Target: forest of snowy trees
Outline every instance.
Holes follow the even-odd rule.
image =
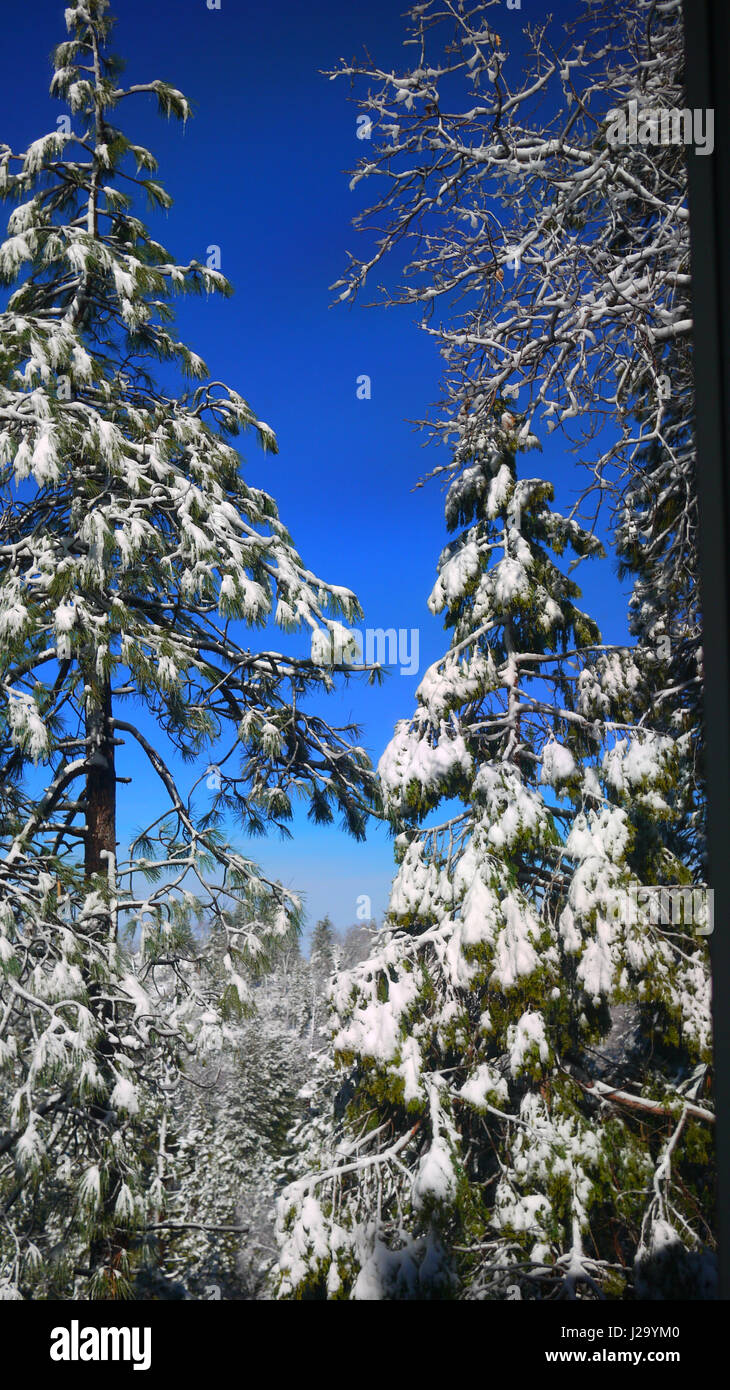
[[[128,105],[154,97],[163,116],[188,121],[187,97],[160,78],[125,86],[107,0],[81,0],[67,8],[50,87],[69,118],[19,153],[0,145],[0,191],[10,210],[0,260],[4,297],[0,323],[0,691],[0,1297],[8,1299],[489,1300],[713,1298],[715,1283],[713,1112],[695,463],[686,145],[647,120],[635,142],[614,139],[615,112],[684,108],[681,0],[621,0],[577,6],[574,23],[530,25],[523,73],[509,61],[503,8],[489,0],[426,0],[404,18],[401,69],[353,59],[328,75],[353,93],[373,132],[351,182],[360,202],[358,250],[334,288],[337,299],[407,306],[443,363],[442,395],[421,425],[433,463],[423,484],[444,492],[445,530],[424,620],[443,629],[442,647],[373,766],[358,727],[328,721],[326,697],[349,681],[369,688],[383,674],[355,657],[347,633],[362,614],[355,593],[307,567],[307,536],[249,476],[235,441],[276,453],[272,428],[175,333],[174,297],[231,292],[222,273],[196,260],[180,265],[141,219],[170,204],[152,153],[124,134]],[[303,903],[239,847],[290,825],[300,804],[315,824],[339,822],[359,842],[377,820],[391,827],[396,863],[386,919],[336,931],[324,917],[302,947]],[[580,576],[608,560],[628,591],[625,644],[607,643],[581,592]],[[142,763],[160,791],[132,845],[119,838],[117,786],[139,778]],[[554,433],[575,458],[575,501],[563,507],[539,452]]]

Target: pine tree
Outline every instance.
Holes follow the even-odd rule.
[[[332,973],[334,968],[336,944],[334,929],[328,915],[316,923],[312,936],[310,951],[310,964],[315,971],[325,977]]]
[[[254,1298],[264,1296],[269,1268],[276,1253],[271,1215],[277,1187],[281,1185],[280,1166],[289,1153],[289,1133],[304,1109],[299,1095],[308,1073],[310,992],[309,973],[295,937],[281,942],[265,962],[250,963],[246,976],[256,1000],[255,1014],[226,1022],[219,1047],[189,1067],[169,1092],[164,1165],[160,1174],[165,1190],[165,1212],[156,1228],[147,1263],[137,1282],[139,1296],[156,1289],[164,1296]],[[223,980],[224,971],[219,933],[207,931],[201,953],[205,968]]]
[[[587,534],[549,509],[552,487],[540,479],[517,480],[515,419],[500,409],[491,432],[463,446],[447,499],[447,522],[459,534],[443,553],[430,605],[453,631],[450,648],[421,681],[414,719],[401,722],[378,768],[386,807],[397,826],[400,867],[392,892],[388,926],[370,960],[342,976],[336,989],[337,1051],[343,1062],[357,1065],[356,1095],[349,1109],[347,1155],[332,1171],[295,1183],[281,1226],[294,1225],[281,1257],[284,1292],[325,1281],[327,1293],[367,1297],[446,1296],[469,1281],[454,1247],[469,1247],[488,1225],[513,1229],[516,1249],[536,1199],[518,1196],[509,1156],[510,1122],[523,1126],[528,1106],[537,1111],[556,1058],[549,1038],[576,1025],[563,985],[565,966],[555,911],[563,873],[562,806],[546,801],[545,785],[565,790],[580,783],[580,762],[591,742],[555,699],[573,702],[566,656],[572,645],[599,642],[598,629],[577,607],[578,587],[558,569],[552,554],[570,545],[581,555],[600,549]],[[465,807],[439,824],[429,823],[435,807],[457,801]],[[309,1259],[302,1262],[302,1224],[310,1231]],[[312,1226],[314,1201],[325,1217],[324,1228]],[[550,1211],[551,1231],[556,1235],[561,1213]]]
[[[282,1294],[363,1297],[708,1296],[713,1279],[709,971],[702,914],[636,908],[648,891],[693,884],[704,899],[700,617],[698,604],[685,151],[657,141],[632,146],[608,140],[613,115],[631,100],[660,107],[683,106],[681,6],[672,0],[659,11],[647,0],[595,6],[551,44],[543,27],[529,33],[528,70],[518,76],[485,2],[458,17],[440,0],[430,0],[409,14],[409,38],[420,58],[400,72],[366,61],[340,66],[342,75],[367,81],[366,108],[376,136],[352,182],[386,174],[379,198],[360,218],[376,236],[369,259],[353,260],[339,297],[350,300],[396,248],[407,248],[405,273],[385,301],[423,305],[422,323],[446,359],[444,396],[427,429],[456,450],[446,507],[449,526],[474,524],[475,537],[514,508],[495,564],[466,531],[445,554],[431,604],[455,630],[452,649],[422,682],[415,719],[402,723],[380,766],[384,800],[399,828],[399,867],[386,929],[365,966],[342,975],[336,993],[336,1048],[349,1073],[343,1091],[348,1112],[280,1207]],[[548,484],[535,480],[536,517],[527,512],[507,442],[529,444],[539,423],[569,431],[577,418],[592,489],[615,504],[615,555],[634,584],[630,613],[634,647],[602,645],[537,546],[595,551],[592,533],[547,512]],[[573,651],[546,642],[552,622]],[[453,814],[437,825],[430,818],[441,800]]]
[[[174,334],[172,300],[177,293],[231,293],[224,276],[198,262],[178,265],[134,211],[140,197],[160,210],[171,206],[150,152],[126,138],[115,114],[131,98],[151,93],[163,114],[187,121],[191,111],[184,95],[162,80],[123,86],[121,63],[108,49],[112,23],[105,0],[86,0],[65,10],[69,38],[55,50],[52,92],[66,103],[69,118],[19,155],[0,149],[0,191],[14,206],[0,253],[0,276],[11,292],[1,319],[0,406],[3,504],[0,520],[0,609],[3,783],[0,876],[0,1048],[8,1110],[0,1143],[0,1191],[7,1216],[0,1239],[3,1273],[13,1288],[30,1288],[30,1265],[56,1246],[57,1288],[102,1298],[124,1293],[149,1206],[143,1186],[140,1133],[159,1116],[158,1081],[180,1052],[216,1035],[222,1003],[199,968],[190,912],[194,894],[227,937],[222,1013],[247,1005],[250,994],[240,964],[264,949],[266,935],[286,936],[299,911],[294,895],[269,882],[227,840],[226,825],[235,819],[245,835],[286,827],[300,796],[317,822],[340,814],[351,833],[363,835],[369,773],[351,728],[335,730],[305,707],[306,693],[332,688],[330,653],[359,609],[350,591],[320,581],[302,562],[269,494],[243,478],[233,438],[248,430],[270,454],[275,437],[238,392],[209,379],[206,365]],[[117,788],[135,748],[163,793],[125,859],[118,846]],[[295,658],[246,646],[246,631],[272,619],[287,632],[302,628],[311,635],[311,655]],[[268,922],[236,926],[236,903],[252,887],[275,904]],[[189,379],[177,392],[152,376],[156,363]],[[172,1016],[162,1006],[171,969],[178,995]],[[179,782],[178,764],[198,764],[190,792]],[[132,927],[133,950],[122,947],[120,927]],[[43,1235],[49,1201],[55,1215]]]
[[[320,1044],[312,1053],[312,1021],[324,1016],[324,1003],[336,945],[328,917],[313,932],[322,949],[312,949],[308,962],[302,957],[296,937],[278,942],[267,958],[249,962],[247,977],[256,1001],[255,1015],[227,1021],[219,1048],[191,1067],[167,1089],[168,1111],[164,1128],[164,1154],[156,1169],[166,1193],[164,1217],[157,1224],[146,1264],[136,1281],[137,1296],[262,1299],[271,1296],[271,1272],[275,1261],[274,1206],[280,1190],[328,1130],[328,1110],[337,1085],[332,1060]],[[226,948],[214,924],[202,924],[201,960],[204,968],[223,979],[222,951]],[[238,920],[253,916],[251,903],[241,908]],[[319,966],[323,955],[328,969],[324,974]]]
[[[314,1052],[321,1044],[319,1038],[322,1033],[326,1036],[326,1018],[324,1006],[327,984],[335,969],[338,948],[333,927],[328,915],[316,923],[312,936],[309,961],[309,970],[311,981],[311,1012],[310,1035],[311,1051]]]
[[[325,1157],[285,1193],[280,1209],[281,1295],[359,1298],[533,1297],[550,1292],[613,1295],[652,1284],[654,1255],[671,1228],[670,1206],[692,1243],[702,1243],[711,1200],[705,1172],[708,1112],[690,1099],[698,1062],[706,1061],[709,1022],[702,956],[681,952],[622,908],[656,872],[637,832],[636,806],[661,826],[660,786],[672,783],[670,742],[594,713],[599,675],[627,667],[629,654],[602,646],[596,625],[577,606],[578,590],[553,559],[570,546],[579,557],[601,551],[595,538],[549,508],[553,487],[539,478],[518,479],[514,460],[520,423],[506,411],[489,434],[464,435],[445,504],[450,529],[463,528],[443,553],[430,605],[453,631],[449,652],[423,676],[414,719],[401,722],[378,767],[385,806],[397,827],[400,867],[392,890],[388,922],[369,960],[340,976],[335,987],[336,1055],[350,1073],[344,1124],[328,1138]],[[651,1017],[659,1007],[684,1026],[669,1078],[666,1054],[652,1063],[616,1044],[617,1006],[628,1002]],[[673,1258],[674,1292],[706,1288],[707,1269]],[[681,1188],[668,1197],[676,1125],[688,1141],[676,1158]],[[640,1063],[643,1091],[621,1090],[613,1079]],[[432,813],[443,803],[451,814],[434,824]]]

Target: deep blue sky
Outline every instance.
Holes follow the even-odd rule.
[[[429,461],[411,424],[437,395],[440,358],[407,311],[330,308],[330,289],[360,239],[349,223],[366,194],[349,192],[347,174],[365,149],[356,138],[356,109],[345,81],[329,82],[320,71],[367,48],[382,66],[402,66],[400,3],[377,0],[364,5],[326,0],[265,5],[223,0],[221,11],[209,11],[204,0],[119,0],[115,49],[128,60],[126,80],[169,79],[193,102],[196,115],[186,128],[158,119],[152,98],[125,102],[118,117],[129,134],[150,146],[159,159],[159,176],[176,201],[157,234],[182,262],[220,245],[223,271],[235,286],[234,299],[187,301],[179,313],[181,336],[206,359],[213,376],[240,390],[279,436],[279,457],[265,459],[252,444],[243,447],[247,476],[272,492],[307,564],[322,576],[357,591],[371,627],[420,629],[420,672],[445,649],[441,624],[425,608],[445,534],[439,486],[410,491]],[[338,927],[354,921],[357,895],[369,894],[374,914],[382,915],[392,874],[392,847],[383,829],[373,825],[365,845],[357,845],[337,829],[312,828],[301,816],[293,842],[260,841],[246,847],[272,876],[305,893],[310,923],[328,910]],[[48,130],[65,108],[48,97],[50,51],[65,35],[62,0],[36,0],[14,8],[0,64],[4,102],[0,139],[17,151]],[[364,727],[363,740],[377,760],[397,719],[411,713],[418,678],[394,673],[380,691],[353,685],[345,697],[332,699],[332,721],[353,717]],[[623,638],[623,604],[605,566],[592,577],[581,567],[587,603],[610,641]],[[564,499],[579,484],[574,463],[554,435],[543,455],[529,458],[530,472],[546,471]],[[492,20],[511,44],[535,7],[527,0],[521,12],[494,8]],[[121,838],[143,820],[129,796],[122,803]],[[363,372],[372,378],[372,400],[356,400],[356,378]],[[552,12],[575,14],[579,3],[560,2]]]

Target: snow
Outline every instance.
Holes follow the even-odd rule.
[[[139,1101],[137,1089],[133,1082],[128,1078],[120,1077],[116,1082],[110,1097],[110,1104],[112,1108],[126,1112],[131,1115],[138,1113],[139,1107]]]
[[[386,801],[395,806],[399,804],[414,782],[425,792],[433,793],[451,780],[456,772],[467,776],[471,769],[472,761],[462,736],[446,721],[440,721],[438,733],[433,742],[430,737],[423,737],[421,729],[414,729],[409,720],[397,723],[395,734],[378,763],[377,771]]]
[[[438,579],[427,603],[432,613],[437,614],[461,596],[480,572],[481,565],[478,547],[474,541],[468,541],[455,555],[448,557],[441,567]]]
[[[134,1218],[136,1209],[133,1193],[127,1183],[121,1182],[114,1209],[116,1219],[125,1222]]]
[[[401,1059],[397,1069],[404,1082],[403,1098],[406,1105],[420,1100],[422,1093],[422,1075],[423,1061],[421,1050],[415,1037],[410,1036],[405,1038],[400,1049]]]
[[[577,969],[577,974],[586,992],[597,1006],[600,1002],[602,995],[611,996],[614,979],[614,969],[612,956],[613,934],[606,923],[600,921],[596,924],[595,937],[587,943]]]
[[[524,1069],[533,1067],[537,1061],[544,1064],[548,1061],[550,1052],[546,1034],[544,1017],[540,1013],[528,1010],[521,1015],[516,1025],[510,1025],[508,1033],[509,1061],[510,1074],[515,1078],[519,1077]]]
[[[504,462],[499,468],[496,474],[489,484],[486,506],[486,515],[491,518],[496,518],[500,513],[514,487],[514,481],[512,469]]]
[[[99,1206],[101,1199],[101,1174],[98,1165],[92,1165],[83,1175],[79,1184],[78,1195],[80,1203],[95,1208]]]
[[[488,1101],[498,1105],[507,1103],[509,1099],[509,1091],[507,1081],[492,1064],[485,1062],[479,1064],[472,1074],[461,1088],[459,1093],[465,1101],[478,1110],[485,1110]]]
[[[394,1060],[399,1051],[402,1019],[417,997],[418,981],[415,974],[403,974],[399,980],[390,982],[387,1000],[383,1001],[377,997],[378,985],[377,975],[375,971],[362,985],[365,1002],[357,1005],[348,1024],[340,1029],[334,1036],[334,1051],[345,1053],[355,1052],[382,1063]],[[405,1051],[405,1068],[403,1074],[407,1083],[417,1075],[418,1057],[410,1044]]]
[[[543,749],[542,760],[541,783],[556,787],[568,781],[576,774],[577,766],[571,751],[554,740],[550,740]]]
[[[40,1118],[37,1114],[31,1113],[15,1149],[16,1160],[21,1171],[33,1171],[37,1169],[46,1152],[45,1147],[38,1126]]]
[[[526,599],[529,593],[530,585],[529,577],[524,564],[516,558],[508,557],[499,562],[495,567],[492,576],[493,591],[498,611],[502,613],[511,611],[516,601]]]
[[[311,661],[317,665],[327,665],[333,662],[332,644],[329,631],[319,627],[315,627],[312,632],[311,639]]]
[[[490,652],[486,655],[477,650],[473,655],[465,660],[454,659],[448,656],[442,661],[435,663],[426,671],[416,692],[417,700],[427,710],[430,720],[435,724],[439,724],[449,712],[466,702],[496,687],[498,680],[495,665]]]
[[[482,806],[482,819],[487,839],[494,851],[509,851],[523,838],[534,838],[539,843],[547,831],[547,812],[541,796],[526,786],[518,770],[510,765],[483,763],[473,781],[473,794],[476,802]]]
[[[539,960],[534,944],[539,936],[539,922],[526,900],[515,894],[508,894],[502,902],[502,911],[506,924],[496,941],[493,979],[505,990],[513,988],[520,978],[527,976],[537,969]],[[517,1032],[524,1022],[520,1020]]]
[[[493,944],[495,939],[501,918],[499,896],[490,882],[483,875],[489,869],[485,866],[476,870],[463,900],[461,908],[461,942],[466,946],[473,946],[483,943]],[[464,882],[465,873],[469,873],[469,867],[461,862],[458,883]]]
[[[606,780],[616,791],[632,793],[659,779],[672,752],[674,742],[669,738],[649,731],[639,737],[630,740],[622,738],[617,740],[613,748],[609,749],[604,756],[603,769]]]
[[[501,1181],[498,1185],[495,1197],[494,1221],[497,1226],[532,1235],[543,1236],[546,1232],[547,1221],[551,1211],[551,1205],[546,1196],[540,1194],[516,1195],[508,1183]]]
[[[412,1195],[415,1208],[417,1212],[432,1202],[449,1203],[456,1193],[457,1181],[452,1155],[448,1143],[442,1135],[438,1134],[433,1139],[430,1146],[419,1163],[412,1185]]]
[[[25,749],[35,764],[47,753],[49,745],[49,736],[47,728],[32,697],[25,692],[15,690],[11,688],[7,690],[8,698],[7,718],[10,726],[12,743]]]

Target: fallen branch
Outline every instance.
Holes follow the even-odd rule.
[[[584,1090],[606,1100],[611,1100],[627,1107],[659,1115],[675,1116],[675,1109],[671,1106],[612,1087],[605,1083],[598,1081],[592,1083],[578,1082]],[[692,1103],[682,1101],[687,1116],[713,1123],[715,1122],[715,1116],[713,1112]]]

